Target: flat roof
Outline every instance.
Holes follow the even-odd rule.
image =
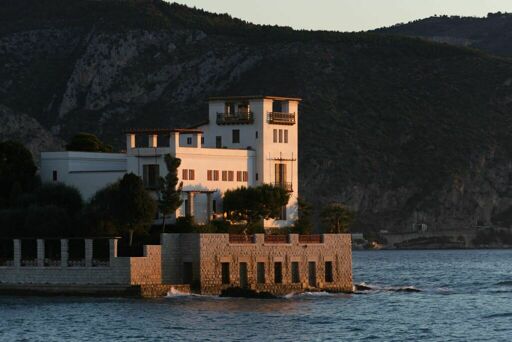
[[[159,134],[180,133],[188,133],[192,134],[199,133],[203,133],[203,131],[201,130],[189,128],[172,128],[174,129],[166,128],[133,128],[124,131],[125,134],[137,134],[135,133],[144,134]]]
[[[209,97],[208,99],[209,101],[224,100],[242,100],[261,99],[270,99],[280,101],[302,101],[302,98],[290,97],[275,96],[261,95],[249,95],[245,96],[229,96],[213,97]]]

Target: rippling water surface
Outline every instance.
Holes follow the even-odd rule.
[[[359,340],[409,341],[414,340],[451,341],[510,341],[512,337],[512,251],[498,251],[400,251],[354,252],[354,279],[356,283],[364,283],[378,290],[360,294],[346,295],[312,294],[293,295],[277,300],[230,299],[198,296],[174,296],[155,300],[73,298],[36,298],[0,297],[0,341],[71,341],[76,340],[99,341],[124,340],[172,341],[185,340],[240,341]],[[422,292],[400,292],[395,290],[412,287]]]

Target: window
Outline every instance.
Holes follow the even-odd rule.
[[[282,282],[282,263],[280,262],[275,262],[274,265],[274,283],[279,284],[283,283]]]
[[[192,138],[191,137],[187,137],[187,144],[190,145],[192,144]]]
[[[249,104],[248,102],[245,102],[238,104],[238,112],[241,113],[249,113],[250,109]]]
[[[211,170],[207,170],[207,179],[208,181],[212,181],[213,179],[213,171]]]
[[[248,173],[247,171],[243,171],[243,181],[246,182],[248,181]]]
[[[258,173],[256,173],[255,176],[255,180],[258,181],[259,177]]]
[[[242,180],[242,171],[237,171],[237,175],[236,178],[237,182],[241,182]]]
[[[276,143],[277,143],[277,129],[273,129],[273,142]]]
[[[222,181],[227,181],[227,173],[228,175],[227,171],[222,171]]]
[[[240,131],[241,130],[236,129],[232,130],[232,143],[240,143]]]
[[[247,288],[248,286],[248,280],[247,263],[245,262],[241,262],[239,265],[240,286],[242,288]]]
[[[284,130],[284,143],[288,143],[288,130],[286,130],[288,129]]]
[[[327,261],[326,263],[325,261],[325,282],[333,282],[333,272],[332,263],[331,261]]]
[[[230,276],[229,263],[225,262],[224,262],[222,263],[221,264],[221,270],[222,284],[229,284],[230,282]]]
[[[187,169],[183,169],[182,172],[182,179],[184,180],[188,180],[188,171]]]
[[[189,172],[189,180],[195,180],[195,170],[190,169]]]
[[[213,179],[214,181],[218,181],[219,179],[219,172],[218,170],[214,170],[213,173]]]
[[[213,200],[212,203],[212,210],[214,213],[217,212],[217,207],[216,202],[217,204],[216,200]]]
[[[281,129],[279,129],[279,143],[282,143],[283,141],[283,130]]]
[[[258,131],[255,131],[255,138],[258,139]]]
[[[235,110],[235,108],[234,103],[228,102],[226,102],[225,105],[225,113],[228,114],[234,114]]]
[[[153,188],[157,187],[159,178],[159,165],[157,164],[145,164],[147,165],[143,165],[143,182],[145,187],[149,188]]]
[[[309,286],[314,287],[316,287],[316,263],[314,262],[308,262],[308,266],[309,276],[308,278]]]
[[[266,283],[265,282],[265,266],[264,262],[258,262],[257,265],[257,283],[262,284]]]
[[[293,283],[300,283],[299,262],[292,262],[291,264],[292,282]]]
[[[203,135],[201,138],[201,144],[204,145],[204,142],[205,140]]]
[[[216,148],[222,148],[222,137],[220,136],[216,136]]]
[[[54,182],[55,180],[55,183],[58,179],[58,175],[57,170],[53,170],[52,174],[52,178]]]
[[[234,171],[228,171],[228,181],[232,182],[233,180],[234,182]]]

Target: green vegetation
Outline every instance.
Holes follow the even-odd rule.
[[[313,228],[312,216],[313,208],[311,204],[302,198],[298,198],[299,217],[294,226],[292,232],[300,234],[311,234],[314,227]]]
[[[11,205],[7,208],[0,210],[0,236],[7,237],[67,237],[80,236],[82,233],[82,214],[83,202],[81,196],[77,189],[58,183],[53,184],[45,184],[36,189],[31,193],[26,193],[19,195]]]
[[[181,159],[173,157],[169,154],[164,157],[168,172],[166,176],[161,178],[160,180],[158,205],[159,211],[163,216],[162,227],[162,232],[165,232],[166,220],[166,216],[174,213],[180,207],[183,202],[180,197],[182,188],[182,182],[178,185],[179,177],[178,179],[177,170],[181,163]]]
[[[323,209],[321,216],[322,221],[326,227],[326,232],[338,234],[339,233],[348,233],[351,225],[354,219],[354,213],[348,208],[344,205],[339,203],[332,203]]]
[[[7,207],[14,202],[19,195],[33,191],[39,182],[36,176],[36,169],[31,153],[22,144],[11,141],[0,142],[0,209]]]
[[[89,204],[87,212],[91,217],[89,224],[90,229],[103,230],[110,233],[115,233],[123,235],[128,235],[129,241],[129,246],[132,246],[134,233],[138,233],[147,234],[152,223],[155,217],[157,206],[156,202],[146,190],[140,177],[130,173],[125,175],[121,180],[100,190],[94,195]]]
[[[288,203],[290,195],[281,187],[266,184],[251,188],[242,187],[234,190],[229,190],[225,192],[223,200],[224,211],[227,213],[229,219],[238,222],[245,221],[249,227],[255,224],[261,225],[261,221],[265,219],[279,218],[281,213],[282,207]]]
[[[97,152],[112,152],[112,146],[104,144],[98,137],[93,134],[81,132],[72,137],[71,141],[66,146],[66,151],[74,151]]]

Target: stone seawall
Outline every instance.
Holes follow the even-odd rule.
[[[278,243],[266,241],[264,234],[256,234],[253,240],[240,243],[230,242],[229,234],[162,234],[162,244],[164,259],[164,279],[177,283],[189,282],[202,294],[220,294],[223,289],[230,287],[246,287],[259,291],[266,291],[278,295],[309,290],[322,290],[346,292],[352,291],[352,264],[351,239],[349,234],[323,234],[321,242],[300,242],[298,234],[290,234],[286,240]],[[276,272],[280,273],[280,279],[276,280]],[[185,279],[187,271],[189,280]],[[329,264],[330,270],[325,270]]]

